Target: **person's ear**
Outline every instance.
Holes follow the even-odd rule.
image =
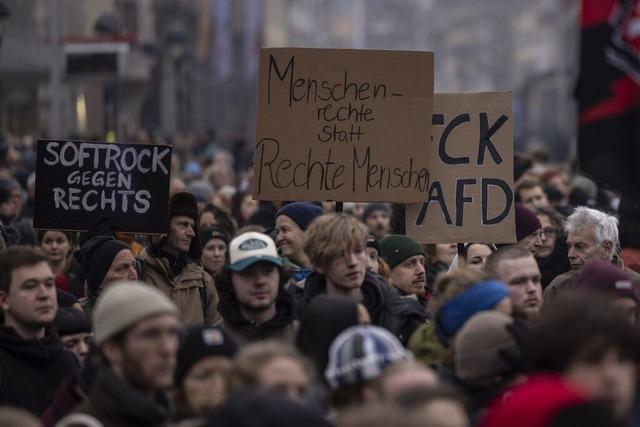
[[[0,291],[0,309],[1,309],[6,312],[9,308],[8,297],[8,292],[1,290]]]
[[[102,352],[104,356],[112,367],[117,368],[121,366],[123,358],[123,354],[122,350],[118,344],[111,339],[103,344]]]
[[[613,242],[608,240],[602,244],[603,250],[604,248],[603,258],[609,260],[612,258],[613,248]]]

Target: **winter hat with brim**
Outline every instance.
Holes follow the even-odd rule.
[[[417,255],[426,255],[423,246],[407,236],[401,235],[392,235],[394,234],[383,237],[378,243],[379,247],[380,257],[384,259],[391,269],[392,269],[410,257]]]
[[[185,216],[193,219],[197,224],[198,220],[198,208],[195,196],[191,193],[187,192],[174,193],[170,200],[169,207],[169,217],[170,219],[177,216]]]
[[[281,215],[285,215],[295,222],[302,231],[306,230],[314,219],[323,214],[323,209],[311,202],[294,202],[286,205],[277,211],[275,218]]]
[[[177,310],[174,304],[159,290],[149,285],[135,281],[119,281],[109,285],[101,294],[97,301],[93,311],[94,341],[98,347],[110,338],[127,329],[144,319],[152,316],[164,314],[172,314],[177,315]]]
[[[57,311],[54,323],[59,335],[63,336],[81,333],[90,333],[92,330],[92,325],[87,315],[81,310],[72,307],[70,308],[62,308]]]
[[[390,215],[391,213],[391,209],[389,205],[385,203],[368,203],[365,207],[362,214],[362,222],[366,222],[369,217],[376,211],[382,211]]]
[[[385,329],[370,325],[361,325],[348,328],[335,338],[329,350],[329,360],[325,374],[325,379],[333,390],[344,388],[359,386],[380,376],[387,366],[398,361],[412,359],[411,354],[406,350],[395,336]]]
[[[443,305],[436,315],[436,323],[435,327],[437,336],[444,345],[448,345],[449,339],[455,335],[470,317],[481,311],[493,309],[502,299],[509,298],[509,291],[504,283],[494,280],[488,280],[477,284],[466,290]]]
[[[522,352],[509,328],[514,322],[513,318],[503,313],[491,310],[477,313],[466,322],[455,337],[455,371],[457,378],[470,385],[494,385],[497,378],[508,379],[514,372],[515,367],[514,360],[522,360],[523,356]]]
[[[283,260],[279,256],[274,241],[267,235],[257,232],[246,232],[234,238],[230,243],[228,252],[229,256],[229,268],[234,271],[241,271],[258,262],[268,262],[279,266],[283,266]]]
[[[541,224],[537,216],[522,203],[516,202],[515,205],[516,237],[518,242],[541,228]]]
[[[599,260],[588,263],[576,276],[575,281],[575,289],[606,294],[614,298],[629,298],[638,303],[639,301],[637,283],[633,282],[630,275],[620,268],[610,262],[602,260]]]
[[[225,330],[219,327],[193,327],[188,330],[180,346],[177,356],[177,361],[175,373],[175,384],[179,386],[192,367],[198,362],[210,356],[217,356],[233,358],[237,352],[238,348],[232,336]]]

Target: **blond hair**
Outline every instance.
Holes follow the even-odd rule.
[[[364,224],[359,221],[355,218],[346,214],[338,213],[340,214],[325,214],[315,219],[305,233],[303,247],[314,268],[322,270],[326,270],[333,260],[342,256],[347,253],[356,251],[360,249],[364,249],[367,236],[367,230]]]

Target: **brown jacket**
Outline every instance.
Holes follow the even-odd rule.
[[[163,258],[154,256],[149,252],[149,248],[144,248],[138,257],[142,264],[143,280],[164,292],[176,305],[182,322],[184,326],[217,325],[221,319],[217,310],[218,300],[218,295],[212,278],[204,269],[198,260],[187,264],[179,275],[172,279],[173,275],[168,261]]]

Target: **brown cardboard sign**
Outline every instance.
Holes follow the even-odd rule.
[[[429,179],[428,154],[423,148],[431,133],[431,122],[424,117],[431,117],[433,105],[434,63],[433,52],[419,52],[290,48],[261,49],[258,95],[253,197],[262,200],[313,200],[419,202],[423,200]]]
[[[427,145],[427,151],[431,159],[429,166],[431,177],[423,203],[406,205],[406,233],[419,242],[430,243],[464,242],[515,243],[515,223],[513,185],[512,97],[510,92],[489,92],[483,93],[435,94],[433,120],[433,137]]]

